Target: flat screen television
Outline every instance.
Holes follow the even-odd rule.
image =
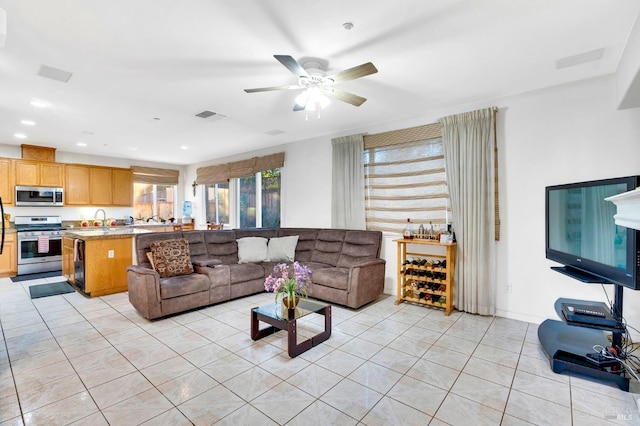
[[[546,187],[546,258],[564,265],[553,269],[584,282],[597,282],[619,284],[636,290],[640,289],[640,255],[639,248],[640,238],[639,231],[616,225],[613,217],[616,213],[616,206],[605,198],[635,189],[639,185],[640,176],[623,177],[567,184]]]

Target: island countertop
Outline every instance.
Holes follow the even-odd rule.
[[[132,227],[114,227],[107,230],[103,228],[95,229],[77,228],[68,229],[63,232],[63,237],[76,238],[86,240],[111,239],[131,238],[136,234],[154,232],[151,230],[134,228]]]

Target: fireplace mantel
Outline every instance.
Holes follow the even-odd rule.
[[[617,212],[614,216],[615,223],[618,225],[633,229],[640,230],[640,188],[613,196],[605,198],[605,200],[613,202],[617,207]]]

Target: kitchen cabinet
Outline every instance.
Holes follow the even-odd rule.
[[[0,256],[0,277],[16,276],[17,272],[17,237],[15,232],[6,232],[3,250],[2,254]]]
[[[13,163],[12,159],[4,158],[0,158],[0,176],[3,176],[5,178],[0,179],[0,196],[4,205],[13,205],[14,201],[14,191],[15,181]]]
[[[112,194],[113,190],[112,181],[112,172],[111,168],[99,167],[91,167],[89,171],[89,197],[91,205],[102,206],[107,206],[112,205]]]
[[[104,206],[133,206],[133,173],[131,169],[105,167],[74,164],[68,164],[66,168],[65,191],[65,205]]]
[[[15,180],[15,185],[32,186],[40,186],[63,187],[64,181],[64,164],[60,163],[45,162],[30,160],[14,160]]]
[[[114,169],[112,171],[112,181],[111,185],[113,190],[112,195],[112,204],[115,206],[133,206],[133,171],[130,169]]]
[[[127,233],[119,234],[115,232],[108,233],[104,236],[96,236],[82,237],[82,233],[92,231],[78,231],[75,235],[73,231],[67,231],[68,236],[63,236],[63,274],[72,284],[76,284],[75,270],[74,253],[74,240],[77,235],[84,242],[84,293],[91,297],[127,291],[128,290],[127,267],[132,264],[133,240],[133,233]]]
[[[90,205],[89,192],[89,173],[90,167],[84,165],[71,164],[66,165],[65,182],[65,205]]]
[[[64,237],[62,239],[62,253],[63,259],[62,270],[62,274],[67,280],[69,282],[73,284],[75,283],[75,268],[74,261],[75,257],[74,248],[74,238]]]

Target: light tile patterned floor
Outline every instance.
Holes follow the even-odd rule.
[[[288,358],[284,331],[254,343],[249,337],[251,307],[273,302],[272,294],[261,294],[152,322],[145,320],[129,304],[126,293],[88,299],[76,293],[30,300],[27,286],[60,280],[55,278],[19,283],[0,278],[0,321],[3,339],[0,346],[0,425],[134,425],[226,425],[501,425],[561,425],[640,424],[634,395],[582,378],[553,374],[538,343],[536,325],[511,320],[455,313],[446,318],[442,311],[408,304],[394,305],[391,295],[357,311],[333,306],[333,333],[329,340],[294,359]],[[314,315],[300,327],[302,334],[314,333],[322,327],[322,317]]]

